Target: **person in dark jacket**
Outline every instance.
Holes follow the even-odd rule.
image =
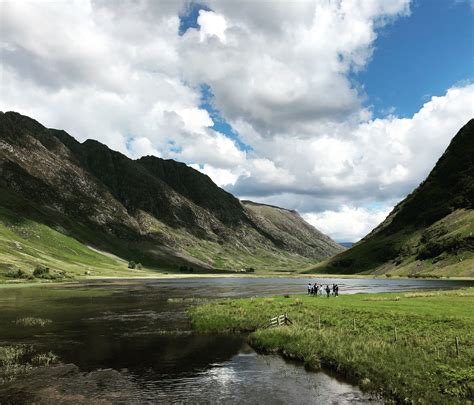
[[[331,297],[330,296],[330,289],[329,285],[326,285],[326,290],[327,298]]]

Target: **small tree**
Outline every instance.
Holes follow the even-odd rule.
[[[141,263],[137,263],[136,265],[136,269],[141,270],[143,267]]]
[[[137,265],[133,260],[131,261],[129,261],[128,266],[129,269],[135,269]]]

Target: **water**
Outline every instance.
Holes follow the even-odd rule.
[[[25,343],[59,355],[63,363],[77,366],[64,366],[34,373],[23,383],[5,384],[0,389],[0,404],[2,398],[16,402],[47,401],[79,403],[88,403],[100,400],[112,402],[138,403],[173,402],[200,403],[290,403],[298,402],[325,403],[368,402],[370,398],[354,386],[322,372],[307,372],[301,365],[286,361],[277,356],[260,356],[246,345],[244,337],[232,335],[194,335],[184,311],[188,306],[206,298],[305,293],[308,279],[282,278],[210,278],[200,279],[90,281],[74,285],[45,286],[0,290],[0,344]],[[361,292],[401,291],[416,289],[443,289],[474,285],[471,281],[421,280],[325,279],[317,281],[325,283],[339,283],[341,294]],[[52,323],[44,327],[19,327],[13,321],[28,316],[51,319]]]

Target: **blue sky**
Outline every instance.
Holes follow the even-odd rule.
[[[205,84],[200,85],[201,97],[201,102],[199,107],[207,110],[214,123],[214,124],[211,128],[219,132],[225,134],[229,138],[235,141],[237,145],[241,150],[245,151],[249,151],[252,149],[250,145],[243,143],[236,131],[226,122],[215,105],[214,99],[214,95],[211,88]],[[192,10],[197,10],[194,6]]]
[[[383,116],[391,107],[395,108],[394,113],[399,116],[410,117],[432,96],[444,94],[445,90],[459,82],[474,79],[474,11],[468,1],[460,2],[444,0],[417,0],[411,5],[411,16],[397,19],[394,23],[381,29],[375,44],[376,48],[372,60],[365,71],[355,75],[355,79],[363,85],[368,97],[367,105],[373,105],[375,116]]]

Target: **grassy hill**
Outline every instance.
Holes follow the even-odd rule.
[[[30,274],[37,264],[50,267],[52,273],[111,275],[132,274],[127,268],[128,261],[140,262],[149,271],[174,272],[178,270],[200,272],[238,271],[251,268],[257,272],[276,271],[296,271],[342,250],[341,246],[303,221],[299,215],[280,208],[267,206],[258,212],[252,203],[242,204],[237,198],[215,185],[209,177],[181,163],[149,156],[134,161],[96,141],[90,140],[80,143],[65,132],[46,128],[33,119],[12,112],[0,113],[0,279],[20,269]]]
[[[474,276],[474,118],[466,124],[453,139],[449,146],[425,181],[406,198],[395,207],[386,220],[353,247],[314,267],[308,272],[327,273],[343,273],[348,274],[357,273],[399,275]]]

